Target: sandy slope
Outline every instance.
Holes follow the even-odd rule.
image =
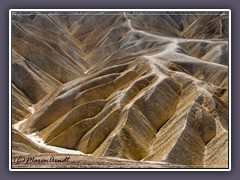
[[[13,146],[13,155],[56,152],[54,153],[89,154],[90,156],[79,156],[79,158],[88,158],[100,157],[116,157],[130,160],[164,162],[191,167],[214,167],[219,168],[228,166],[228,30],[226,13],[218,13],[214,15],[187,13],[183,15],[156,12],[155,14],[122,12],[109,13],[96,15],[77,13],[70,15],[63,13],[56,15],[34,15],[25,14],[13,15],[12,28],[13,34],[12,53],[12,86],[13,90],[12,119],[15,136],[12,141],[22,146]],[[98,163],[106,162],[104,158]]]

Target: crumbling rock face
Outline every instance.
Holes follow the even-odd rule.
[[[196,13],[130,12],[71,12],[50,13],[31,13],[13,13],[12,18],[12,96],[13,154],[26,154],[55,152],[49,148],[53,146],[79,151],[96,156],[105,157],[109,156],[133,160],[169,162],[168,163],[200,168],[228,168],[228,31],[227,14],[221,12],[211,15],[203,13]],[[41,147],[31,138],[33,133],[38,136],[49,146]]]

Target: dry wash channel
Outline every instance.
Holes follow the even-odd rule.
[[[136,163],[164,163],[163,169],[177,166],[193,168],[228,168],[228,14],[223,12],[208,13],[150,12],[89,12],[27,13],[19,12],[12,15],[12,145],[12,152],[14,156],[20,155],[65,154],[77,154],[88,159],[102,163],[107,167],[108,157],[125,159],[127,165],[131,159],[132,167],[140,167]],[[123,163],[119,167],[130,167]],[[92,167],[90,162],[87,167]]]

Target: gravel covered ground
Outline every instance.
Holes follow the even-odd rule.
[[[86,156],[78,155],[73,155],[65,154],[67,155],[59,154],[46,154],[44,155],[33,155],[13,156],[12,159],[12,168],[67,168],[120,168],[155,168],[159,169],[164,168],[187,168],[186,166],[178,165],[174,165],[164,162],[148,162],[138,161],[126,160],[115,158],[110,158],[106,157],[102,158],[85,155]]]

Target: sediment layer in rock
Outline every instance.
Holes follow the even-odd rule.
[[[216,12],[212,15],[201,13],[165,13],[131,12],[77,13],[70,14],[65,13],[23,14],[12,14],[12,123],[15,124],[25,119],[17,131],[13,130],[14,138],[13,154],[23,154],[45,153],[49,150],[39,148],[36,142],[25,139],[24,135],[35,133],[48,145],[79,151],[99,157],[115,157],[134,160],[166,162],[190,167],[205,168],[228,168],[228,36],[227,12]],[[28,108],[34,106],[34,113]]]

